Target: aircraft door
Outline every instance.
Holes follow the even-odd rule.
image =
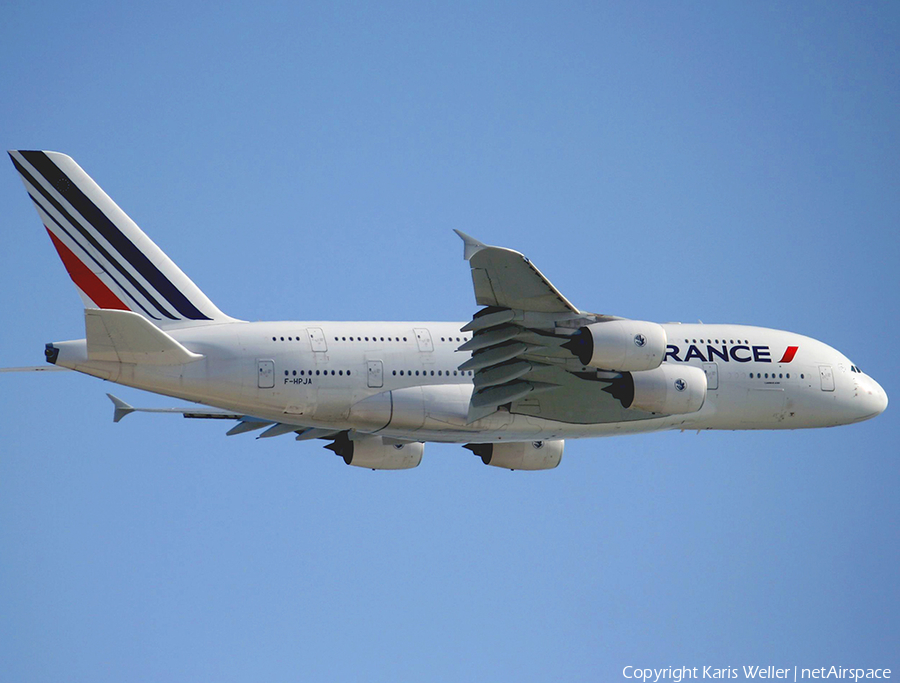
[[[370,388],[379,388],[383,387],[383,364],[381,360],[371,360],[367,362],[367,386]]]
[[[428,329],[424,328],[415,328],[413,333],[415,333],[419,351],[422,352],[433,352],[434,350],[433,340]]]
[[[835,385],[833,371],[832,367],[829,365],[819,366],[819,370],[821,386],[821,391],[835,391]]]
[[[269,389],[274,387],[274,378],[275,374],[274,369],[274,360],[257,360],[258,368],[258,388]]]
[[[322,328],[307,328],[307,332],[310,340],[311,348],[312,352],[327,352],[327,344]]]
[[[707,390],[718,390],[718,367],[716,362],[712,362],[710,363],[703,363],[702,367],[707,379]]]

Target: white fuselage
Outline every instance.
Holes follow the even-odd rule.
[[[698,412],[617,422],[577,423],[500,411],[467,425],[467,410],[473,387],[473,375],[457,369],[470,355],[456,350],[471,334],[460,332],[461,322],[237,322],[169,330],[172,337],[204,359],[179,366],[137,365],[88,360],[84,340],[60,343],[57,364],[125,385],[278,422],[307,427],[349,429],[401,439],[462,443],[575,438],[676,429],[791,429],[834,426],[868,419],[883,411],[888,399],[876,381],[859,371],[844,355],[820,341],[789,332],[739,325],[665,324],[669,347],[665,362],[690,364],[704,369],[708,382],[706,400]],[[559,361],[569,369],[575,360]]]
[[[347,463],[376,468],[416,467],[423,452],[413,442],[440,441],[479,446],[502,441],[529,442],[534,451],[542,450],[544,441],[671,429],[786,429],[837,426],[875,417],[888,405],[884,391],[837,350],[815,340],[788,332],[736,325],[662,325],[584,312],[572,304],[521,252],[485,244],[459,231],[479,311],[467,322],[242,322],[223,313],[69,156],[53,151],[11,150],[10,157],[85,306],[85,339],[47,345],[47,361],[114,382],[213,406],[192,416],[238,419],[230,434],[269,426],[261,437],[297,432],[297,439],[326,438]],[[558,465],[562,442],[538,455],[523,448],[470,448],[486,462],[513,469],[544,469]],[[135,409],[114,397],[117,419]]]

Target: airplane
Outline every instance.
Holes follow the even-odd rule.
[[[116,422],[132,412],[170,412],[193,418],[237,421],[227,435],[260,431],[258,439],[293,434],[298,441],[320,439],[349,465],[378,470],[410,469],[420,464],[426,442],[459,443],[492,466],[515,470],[546,470],[560,465],[566,439],[673,430],[803,429],[845,425],[870,419],[885,411],[889,398],[879,384],[839,351],[815,339],[790,332],[745,325],[657,323],[586,312],[575,306],[519,251],[484,244],[460,231],[479,309],[468,322],[348,322],[314,321],[248,322],[225,315],[68,155],[47,151],[9,151],[10,157],[84,305],[85,338],[45,344],[46,362],[115,383],[201,404],[190,408],[135,408],[111,394]]]

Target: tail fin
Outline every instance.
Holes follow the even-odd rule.
[[[182,272],[72,159],[64,154],[42,151],[9,151],[10,156],[66,269],[78,289],[86,308],[127,310],[140,314],[161,328],[232,321],[230,317],[221,312],[186,275]]]

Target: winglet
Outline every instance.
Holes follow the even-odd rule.
[[[464,259],[468,261],[478,252],[487,247],[488,246],[459,230],[454,229],[454,231],[464,242]]]
[[[133,407],[127,403],[111,394],[107,393],[108,398],[112,401],[115,407],[114,414],[114,423],[118,422],[127,415],[135,411]]]

